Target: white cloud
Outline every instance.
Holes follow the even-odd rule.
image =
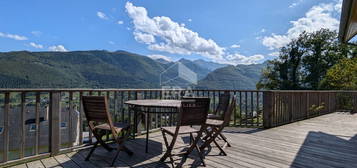
[[[269,53],[268,55],[274,57],[278,57],[280,53],[278,52],[271,52],[273,53]]]
[[[119,24],[124,24],[124,21],[120,20],[116,23]]]
[[[238,48],[242,47],[238,44],[234,44],[229,47],[233,48]]]
[[[226,62],[224,63],[231,64],[255,64],[262,60],[263,58],[264,60],[264,56],[260,54],[258,54],[250,56],[245,56],[238,53],[233,54],[229,55],[226,58]]]
[[[209,58],[216,59],[222,59],[222,55],[224,54],[224,48],[219,46],[211,39],[207,39],[200,37],[198,33],[191,30],[173,21],[168,17],[163,16],[159,17],[159,16],[151,18],[148,15],[147,10],[143,7],[138,7],[127,1],[126,5],[126,9],[129,16],[133,21],[134,27],[134,35],[137,40],[141,40],[140,42],[148,42],[137,36],[144,34],[151,39],[151,43],[149,44],[148,48],[152,50],[163,51],[171,53],[180,54],[197,54],[205,56]],[[161,42],[154,43],[152,39],[154,39],[156,38]]]
[[[335,5],[334,7],[336,11],[340,11],[341,13],[342,9],[342,0],[338,0]]]
[[[109,19],[106,15],[105,13],[99,11],[98,10],[97,15],[100,19],[107,20]]]
[[[148,57],[149,57],[156,60],[157,59],[162,59],[166,61],[172,62],[172,59],[170,57],[162,55],[156,54],[152,54],[154,55],[148,55]]]
[[[187,20],[190,22],[192,22],[192,19],[190,18]]]
[[[266,29],[262,28],[260,32],[262,33],[266,32]]]
[[[293,8],[299,4],[295,2],[296,3],[292,3],[290,6],[289,4],[289,8]]]
[[[280,35],[272,34],[271,36],[267,37],[263,37],[263,42],[262,40],[263,45],[267,47],[271,50],[276,49],[278,49],[284,46],[290,42],[292,38],[287,35]]]
[[[143,7],[134,6],[131,2],[126,2],[126,11],[132,20],[134,27],[133,35],[136,41],[147,44],[148,45],[148,49],[158,51],[166,52],[174,54],[179,54],[188,55],[195,54],[203,56],[210,59],[215,62],[234,64],[247,64],[254,63],[264,58],[262,55],[244,56],[240,54],[229,54],[225,52],[225,48],[218,45],[214,40],[201,37],[198,33],[186,28],[184,24],[180,24],[172,20],[168,17],[164,16],[149,17],[147,10]],[[233,46],[238,48],[238,45]]]
[[[42,49],[43,47],[43,45],[34,43],[35,42],[30,42],[29,45],[33,47],[38,49]]]
[[[279,49],[287,44],[293,39],[298,37],[304,31],[308,32],[312,32],[320,30],[322,28],[333,30],[337,30],[339,25],[339,20],[335,17],[336,13],[340,12],[340,7],[341,0],[335,4],[334,3],[324,4],[324,3],[314,6],[309,10],[305,14],[305,16],[295,21],[291,21],[292,26],[285,35],[280,35],[272,34],[271,36],[267,36],[263,37],[262,44],[267,47],[271,50],[275,49]]]
[[[65,49],[66,48],[62,45],[56,45],[54,46],[50,46],[48,49],[51,51],[65,52],[69,50]]]
[[[147,44],[150,44],[155,42],[155,37],[151,34],[138,32],[134,32],[134,37],[136,41]]]
[[[108,41],[109,44],[114,45],[115,45],[115,42],[111,41]]]
[[[4,33],[0,32],[0,37],[7,38],[15,40],[28,40],[28,38],[24,36],[13,34]]]
[[[294,8],[299,5],[304,1],[302,0],[298,0],[293,3],[289,5],[289,8]]]

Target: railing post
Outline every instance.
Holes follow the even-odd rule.
[[[353,93],[352,94],[353,109],[352,112],[355,113],[357,113],[357,93],[355,92]]]
[[[4,133],[3,139],[4,137],[3,143],[4,141],[3,148],[3,162],[7,162],[9,158],[8,153],[9,155],[9,122],[10,104],[10,93],[8,92],[5,93],[4,111],[4,126],[3,135]]]
[[[273,103],[274,103],[273,100],[274,93],[271,91],[264,91],[263,94],[263,124],[264,128],[271,128],[272,126],[272,122],[273,106],[274,108]]]
[[[60,147],[60,129],[59,125],[60,119],[60,101],[61,99],[60,92],[51,92],[50,95],[50,118],[49,116],[50,123],[49,121],[50,129],[50,148],[51,156],[57,155],[59,153]]]

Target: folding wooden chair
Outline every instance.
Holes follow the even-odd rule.
[[[114,163],[119,154],[120,151],[125,151],[128,155],[133,155],[133,152],[128,149],[124,144],[130,133],[130,125],[123,123],[113,123],[108,108],[108,104],[107,100],[105,96],[82,96],[83,107],[88,123],[90,129],[95,137],[97,141],[95,142],[93,147],[87,156],[85,160],[88,161],[90,157],[98,145],[99,144],[109,151],[114,149],[110,147],[101,139],[106,133],[106,131],[110,131],[112,133],[114,140],[118,145],[117,148],[117,152],[112,161],[111,165],[113,166]]]
[[[169,157],[172,165],[174,168],[174,161],[172,156],[177,155],[183,155],[185,159],[194,149],[198,150],[199,156],[201,160],[203,165],[205,166],[203,155],[197,145],[197,143],[201,136],[203,131],[206,130],[206,125],[205,125],[209,108],[210,100],[211,99],[207,98],[196,100],[183,100],[178,116],[177,125],[173,127],[162,127],[161,129],[166,147],[167,150],[160,160],[162,163]],[[183,153],[175,154],[171,154],[178,136],[184,134],[189,134],[193,139],[193,141],[187,151]],[[172,140],[170,144],[169,144],[166,136],[167,134],[172,136]],[[199,130],[195,129],[191,127],[193,125],[201,126]],[[197,134],[194,139],[193,134]]]
[[[204,132],[206,132],[206,135],[203,140],[206,141],[200,146],[200,150],[203,152],[205,148],[209,146],[212,142],[219,148],[220,152],[220,154],[227,155],[223,149],[230,144],[225,140],[225,143],[222,148],[217,142],[216,139],[219,135],[220,136],[225,138],[222,133],[223,130],[225,126],[229,125],[229,123],[231,119],[231,115],[236,105],[236,99],[237,98],[233,97],[230,104],[229,104],[228,108],[224,113],[224,120],[208,119],[207,118],[206,124],[208,129]]]
[[[224,92],[224,93],[219,95],[219,101],[217,107],[213,113],[214,114],[208,114],[208,119],[214,119],[223,120],[224,115],[223,117],[225,111],[227,110],[229,103],[230,97],[230,93],[228,92]]]
[[[208,121],[217,120],[224,120],[224,115],[227,110],[229,106],[230,100],[230,93],[228,92],[224,92],[224,94],[219,95],[219,103],[216,109],[213,114],[208,114],[208,115],[207,119],[211,119]],[[221,133],[219,133],[218,137],[225,141],[225,142],[228,147],[232,147],[231,146],[226,137]],[[221,121],[217,121],[215,122],[219,122]],[[206,137],[205,138],[206,140]]]
[[[207,119],[210,119],[210,121],[214,120],[224,120],[224,114],[227,110],[230,102],[230,96],[231,96],[229,92],[224,92],[224,93],[219,95],[219,101],[217,107],[214,111],[213,114],[208,114]],[[224,140],[228,147],[232,147],[231,146],[226,137],[221,133],[218,134],[220,135],[218,135],[220,139]],[[194,99],[194,100],[202,98],[200,97],[184,97],[181,99],[185,100]],[[203,137],[204,140],[208,138],[208,136]],[[219,122],[221,121],[217,121]],[[207,135],[207,133],[205,134]]]

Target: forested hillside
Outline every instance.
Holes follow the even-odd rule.
[[[262,68],[263,70],[266,66],[266,62],[262,64],[240,65],[234,66],[232,65],[217,69],[214,71],[208,74],[205,78],[200,81],[199,82],[198,87],[204,89],[255,89],[255,85],[259,80],[261,76]]]
[[[51,88],[56,87],[67,88],[71,87],[110,88],[158,88],[158,75],[164,68],[157,62],[147,57],[134,54],[123,51],[112,52],[102,51],[87,51],[65,52],[32,52],[23,51],[17,52],[0,53],[0,60],[1,64],[0,69],[0,87],[5,88]]]
[[[160,73],[177,62],[163,62],[159,60],[154,60],[149,57],[123,51],[112,52],[95,50],[95,51],[54,52],[32,52],[24,51],[0,53],[0,87],[3,88],[160,88]],[[198,88],[215,89],[243,89],[254,88],[256,83],[260,76],[261,65],[246,65],[228,66],[224,64],[219,64],[202,60],[193,61],[184,59],[178,61],[197,74],[199,82]]]

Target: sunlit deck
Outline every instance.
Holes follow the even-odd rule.
[[[232,147],[225,148],[228,156],[220,156],[218,150],[214,147],[205,159],[207,167],[312,167],[357,167],[357,114],[343,113],[332,113],[325,115],[269,129],[227,128],[225,134],[230,140]],[[122,152],[114,167],[170,167],[170,163],[158,163],[159,159],[165,149],[161,133],[157,132],[150,135],[150,146],[149,153],[145,155],[144,148],[144,138],[139,138],[127,142],[128,146],[136,153],[131,157]],[[89,149],[83,149],[75,152],[64,154],[54,157],[35,161],[17,166],[19,167],[109,167],[110,159],[112,159],[114,152],[110,153],[101,148],[95,152],[89,162],[83,161]],[[193,153],[192,157],[186,160],[183,167],[197,167],[198,160]],[[181,147],[185,142],[188,143],[186,138],[179,139]],[[180,163],[180,158],[176,158],[176,162]],[[183,148],[179,148],[175,150],[180,150]]]

